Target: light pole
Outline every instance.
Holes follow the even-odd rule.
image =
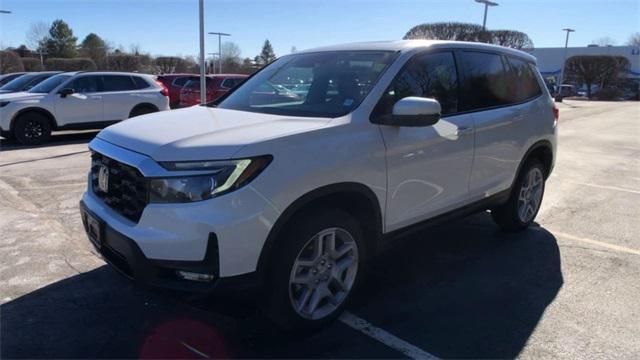
[[[566,32],[565,47],[563,61],[562,65],[561,70],[557,92],[558,98],[561,94],[561,92],[562,84],[564,80],[564,76],[565,66],[567,55],[568,45],[569,35],[571,32],[575,32],[575,30],[570,28],[566,28],[562,30]]]
[[[483,24],[483,32],[486,28],[486,24],[488,8],[490,6],[498,6],[498,3],[493,2],[488,0],[474,0],[478,3],[481,3],[485,5],[484,11]]]
[[[218,57],[219,59],[219,73],[222,73],[222,63],[221,44],[221,37],[224,36],[231,36],[231,34],[216,32],[210,32],[207,34],[214,35],[218,35],[219,45]]]
[[[199,0],[199,31],[200,53],[200,102],[203,106],[206,102],[206,84],[205,71],[206,73],[205,64],[205,60],[204,21],[204,0]]]

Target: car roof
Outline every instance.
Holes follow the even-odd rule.
[[[393,40],[389,41],[382,41],[362,42],[342,44],[330,46],[314,48],[298,52],[296,53],[306,53],[330,51],[364,51],[368,50],[375,51],[387,51],[406,52],[430,48],[442,48],[469,49],[490,51],[494,51],[521,57],[535,63],[537,59],[526,52],[496,45],[474,42],[469,42],[442,40]]]
[[[81,74],[103,75],[114,75],[135,76],[153,76],[148,74],[142,73],[127,72],[107,71],[76,71],[74,72],[65,72],[65,74],[71,75],[73,76]]]

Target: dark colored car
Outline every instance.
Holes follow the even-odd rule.
[[[198,74],[186,74],[173,74],[159,75],[156,79],[160,82],[168,89],[169,95],[170,107],[175,108],[179,106],[180,100],[180,92],[187,82],[191,80],[197,80],[199,76]]]
[[[238,85],[248,77],[247,75],[237,74],[221,74],[215,75],[207,76],[206,85],[206,103],[213,101]],[[200,103],[200,79],[196,77],[196,79],[188,81],[181,91],[180,94],[180,107],[184,107],[196,105]]]
[[[54,75],[61,73],[60,71],[50,71],[48,72],[38,72],[26,73],[21,76],[17,77],[11,81],[0,87],[0,94],[7,93],[11,93],[27,91],[36,85]]]
[[[0,87],[4,86],[4,85],[20,76],[24,75],[26,73],[24,72],[18,72],[14,73],[11,73],[0,75]]]

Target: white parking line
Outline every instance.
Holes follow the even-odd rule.
[[[640,194],[640,191],[638,190],[631,189],[613,186],[603,185],[588,183],[582,183],[580,182],[568,181],[573,184],[584,186],[597,188],[611,190],[624,192],[636,194]]]
[[[640,250],[635,249],[622,246],[616,245],[609,243],[591,239],[581,237],[573,235],[552,230],[553,229],[546,229],[552,234],[564,238],[568,239],[587,243],[626,253],[637,255],[640,255]]]
[[[391,348],[398,351],[412,359],[438,359],[437,357],[395,336],[380,328],[379,328],[349,312],[345,312],[340,316],[339,320],[343,323],[386,345]]]

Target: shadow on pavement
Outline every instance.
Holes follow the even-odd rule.
[[[36,146],[25,146],[12,139],[0,138],[0,151],[6,151],[19,150],[48,147],[64,145],[88,143],[95,137],[100,130],[87,130],[85,131],[74,131],[54,132],[48,142],[44,144]]]
[[[498,232],[484,213],[472,218],[433,228],[406,239],[374,261],[366,283],[350,311],[400,338],[437,356],[446,358],[483,357],[501,358],[517,356],[562,285],[559,250],[552,234],[539,227],[509,236]],[[0,306],[0,358],[121,358],[282,357],[398,358],[402,355],[339,322],[307,338],[292,338],[275,329],[253,306],[227,300],[204,299],[190,300],[175,294],[148,291],[134,286],[107,267],[103,267],[59,281]]]

